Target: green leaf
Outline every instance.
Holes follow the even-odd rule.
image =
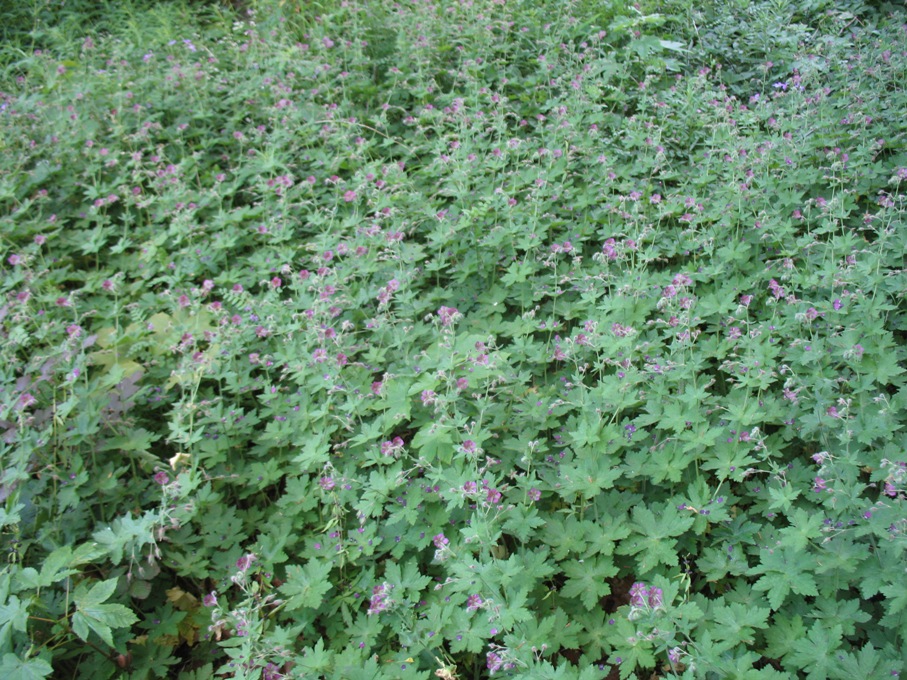
[[[314,647],[308,647],[304,648],[302,654],[296,657],[298,662],[301,667],[309,671],[317,672],[326,670],[330,666],[333,655],[333,652],[325,649],[325,644],[323,639],[320,638]]]
[[[793,643],[792,652],[784,659],[786,667],[807,670],[807,680],[825,680],[828,676],[829,671],[838,667],[839,662],[833,652],[841,646],[842,630],[840,626],[834,626],[828,629],[818,621],[813,624],[806,639],[799,639]]]
[[[771,658],[778,658],[785,657],[792,649],[795,641],[803,639],[806,633],[806,629],[800,616],[787,617],[780,614],[775,614],[771,625],[765,632],[767,644],[765,655]]]
[[[28,610],[27,604],[21,601],[14,595],[8,597],[8,601],[0,606],[0,648],[5,649],[9,649],[9,645],[13,629],[22,632],[27,632]]]
[[[20,511],[26,506],[23,504],[16,504],[11,510],[7,510],[7,508],[0,508],[0,527],[3,527],[21,522]]]
[[[158,521],[158,515],[149,511],[139,518],[133,519],[131,513],[127,513],[124,517],[114,520],[110,526],[95,532],[93,536],[94,540],[106,548],[114,565],[118,565],[123,560],[124,554],[128,552],[130,556],[137,555],[143,546],[153,541],[153,531]]]
[[[112,596],[117,586],[118,578],[113,578],[95,584],[87,593],[77,594],[74,598],[77,611],[72,616],[72,629],[81,639],[88,641],[89,632],[94,631],[105,642],[113,648],[112,629],[128,627],[137,622],[137,617],[130,609],[120,604],[102,604]]]
[[[566,597],[578,597],[587,610],[592,611],[597,607],[600,599],[611,592],[608,579],[616,575],[618,571],[610,557],[598,556],[589,559],[581,560],[573,560],[564,564],[563,571],[568,578],[560,593]]]
[[[292,611],[304,608],[316,609],[321,606],[324,595],[333,587],[328,578],[331,570],[331,563],[309,560],[305,567],[291,565],[287,567],[287,580],[279,589],[281,593],[289,598],[284,606],[287,610]]]
[[[780,531],[783,537],[781,546],[797,550],[803,550],[812,539],[820,537],[823,520],[822,514],[815,512],[810,513],[801,508],[797,508],[791,517],[791,526]]]
[[[533,506],[529,508],[515,508],[514,512],[504,524],[504,531],[516,537],[523,543],[528,540],[534,529],[545,525],[546,521],[540,517],[537,508]]]
[[[816,559],[812,554],[779,549],[760,551],[761,563],[747,571],[749,575],[764,574],[754,585],[754,589],[766,592],[770,606],[777,611],[791,591],[798,594],[812,596],[818,595],[817,585],[812,575],[815,569]]]
[[[717,625],[712,629],[716,639],[734,642],[734,644],[743,643],[751,644],[753,640],[754,629],[762,629],[768,626],[767,620],[770,613],[769,608],[752,607],[733,601],[730,605],[718,604],[713,608],[712,617]]]
[[[27,660],[23,660],[13,654],[8,653],[3,655],[2,660],[0,660],[0,676],[7,680],[39,680],[53,674],[53,668],[46,660],[39,658],[32,658]]]
[[[676,566],[678,562],[676,543],[671,537],[680,535],[692,526],[695,517],[680,515],[676,506],[669,501],[661,506],[657,516],[649,507],[636,505],[632,513],[633,521],[631,525],[633,532],[620,546],[616,551],[621,554],[634,555],[643,554],[638,564],[640,574],[646,573],[660,564]]]
[[[87,592],[77,593],[74,597],[74,602],[77,608],[99,604],[103,603],[112,596],[116,589],[118,582],[118,578],[113,578],[105,581],[97,582]]]
[[[418,455],[431,462],[437,459],[445,463],[450,463],[453,455],[452,435],[449,427],[435,423],[422,427],[415,435],[411,443],[411,447],[414,451],[418,451]]]
[[[386,580],[393,585],[398,587],[400,593],[407,592],[411,595],[418,595],[432,580],[430,576],[421,574],[417,565],[414,561],[407,561],[402,570],[398,562],[393,562],[388,564],[386,570]]]
[[[850,680],[856,678],[869,678],[891,676],[887,673],[881,673],[884,669],[880,668],[881,658],[878,651],[868,642],[858,652],[844,654],[843,658],[838,657],[838,667],[830,669],[831,677],[837,680]]]
[[[75,570],[65,568],[72,562],[72,549],[68,546],[62,546],[51,553],[45,560],[42,566],[39,579],[42,587],[48,586],[78,572]]]

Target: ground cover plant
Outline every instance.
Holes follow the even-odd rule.
[[[505,2],[167,3],[72,4],[35,0],[5,21],[0,86],[0,501],[4,566],[0,573],[0,675],[6,678],[488,678],[891,678],[907,668],[907,391],[905,385],[907,18],[902,10],[859,2]]]

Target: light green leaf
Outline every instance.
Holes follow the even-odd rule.
[[[316,609],[321,605],[324,595],[331,590],[332,585],[328,578],[331,570],[331,564],[311,559],[305,566],[291,565],[287,567],[287,580],[279,589],[282,594],[288,597],[285,607],[288,611],[292,611],[304,608]]]
[[[109,599],[115,591],[117,586],[118,578],[114,578],[94,584],[88,592],[83,594],[75,594],[74,601],[77,608],[82,608],[102,603]]]
[[[15,595],[9,597],[6,603],[0,606],[0,647],[7,650],[13,629],[22,632],[27,632],[27,627],[28,613],[27,604],[19,600]]]
[[[66,569],[72,559],[72,549],[68,546],[62,546],[51,553],[45,560],[42,566],[39,580],[42,587],[49,586],[73,574],[77,573],[76,570]]]
[[[46,661],[40,658],[35,658],[23,660],[13,654],[8,653],[4,655],[0,661],[0,676],[7,680],[40,680],[52,674],[53,670],[52,666]]]
[[[102,604],[112,596],[117,586],[118,579],[114,578],[97,583],[86,593],[73,597],[77,610],[72,617],[72,630],[82,639],[87,641],[91,629],[109,645],[113,647],[112,629],[131,626],[138,620],[134,613],[128,608],[120,604]]]

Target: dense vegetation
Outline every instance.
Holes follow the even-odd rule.
[[[7,562],[0,572],[0,676],[7,678],[447,678],[891,678],[907,667],[907,389],[905,383],[907,208],[907,16],[901,8],[852,0],[645,0],[636,5],[595,0],[514,0],[195,3],[32,0],[8,11],[0,31],[0,525]]]

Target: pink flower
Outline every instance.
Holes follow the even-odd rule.
[[[216,591],[211,591],[210,593],[203,596],[203,605],[206,607],[214,607],[218,604],[217,600]]]
[[[438,314],[442,322],[442,326],[449,326],[459,317],[459,313],[456,308],[443,306],[438,309]]]
[[[348,203],[352,202],[356,200],[357,196],[356,192],[352,190],[349,190],[344,193],[343,197],[344,201]]]
[[[476,611],[482,607],[484,602],[481,596],[477,594],[473,594],[468,597],[467,602],[467,611],[472,612]]]
[[[251,567],[252,563],[256,560],[256,556],[253,554],[246,554],[238,559],[236,563],[236,568],[243,572],[247,571]]]
[[[10,265],[15,266],[21,264],[23,260],[21,256],[17,254],[12,254],[14,255],[9,256],[7,260]]]

